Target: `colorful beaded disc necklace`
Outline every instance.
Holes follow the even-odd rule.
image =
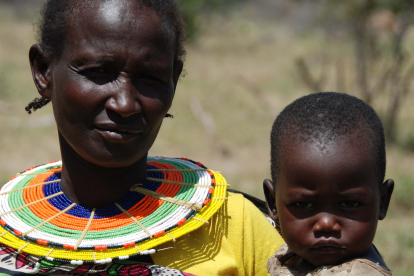
[[[148,157],[146,180],[133,186],[127,194],[115,204],[102,208],[88,209],[71,202],[61,190],[60,181],[61,161],[52,162],[45,165],[31,168],[11,179],[0,191],[0,242],[21,252],[38,256],[47,260],[80,265],[88,263],[105,264],[117,259],[124,260],[136,255],[152,254],[162,249],[153,249],[158,245],[171,241],[199,228],[206,223],[220,208],[224,202],[228,185],[220,173],[208,169],[200,163],[183,158]]]

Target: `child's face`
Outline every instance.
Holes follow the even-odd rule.
[[[378,220],[384,218],[393,186],[392,180],[385,183],[380,187],[377,173],[375,169],[375,159],[367,147],[354,145],[345,140],[328,146],[326,150],[322,151],[313,143],[290,142],[279,154],[281,160],[280,169],[275,187],[276,209],[274,215],[280,222],[283,236],[292,251],[316,266],[340,264],[349,259],[360,255],[369,248],[374,238]],[[384,190],[389,191],[389,195]]]

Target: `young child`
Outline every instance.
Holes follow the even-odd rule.
[[[271,134],[271,169],[273,181],[264,180],[264,189],[270,217],[280,226],[281,233],[286,243],[268,260],[267,269],[271,275],[323,275],[392,275],[372,242],[374,238],[378,221],[385,218],[394,186],[393,179],[383,182],[386,162],[384,134],[382,125],[374,110],[364,102],[354,97],[344,94],[330,92],[312,94],[298,99],[284,109],[274,123]]]

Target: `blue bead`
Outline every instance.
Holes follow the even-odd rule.
[[[141,201],[145,196],[141,194],[134,192],[127,192],[118,202],[119,205],[126,210],[128,210]],[[95,214],[94,219],[106,218],[122,214],[122,211],[114,204],[103,208],[97,208]],[[56,208],[61,211],[70,206],[73,202],[69,200],[65,194],[63,194],[56,197],[47,200],[49,203]],[[82,218],[89,218],[91,214],[92,209],[87,208],[77,205],[67,212],[67,214],[77,217]],[[45,197],[58,193],[62,191],[60,184],[60,182],[48,184],[43,186],[43,192]],[[144,180],[142,187],[152,191],[156,191],[161,185],[161,182],[159,182]],[[163,172],[147,172],[147,177],[158,178],[163,179]],[[52,181],[60,179],[60,174],[55,174],[51,176],[45,181]],[[157,169],[157,167],[147,165],[147,169]]]

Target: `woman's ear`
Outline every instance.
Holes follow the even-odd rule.
[[[275,188],[272,181],[269,179],[265,179],[263,182],[263,188],[266,201],[267,202],[268,214],[273,221],[277,222],[279,221],[276,207],[275,192]]]
[[[30,65],[34,82],[39,93],[43,98],[51,100],[51,91],[50,87],[51,81],[51,65],[49,60],[46,54],[43,50],[39,44],[35,44],[30,47],[29,53],[29,57]]]
[[[393,193],[394,187],[394,182],[392,179],[388,179],[381,185],[380,190],[380,197],[381,195],[380,201],[380,205],[379,220],[383,220],[386,216],[388,209],[392,193]]]
[[[178,60],[176,60],[175,62],[174,60],[173,76],[174,90],[174,92],[177,86],[178,81],[183,69],[183,62]]]

